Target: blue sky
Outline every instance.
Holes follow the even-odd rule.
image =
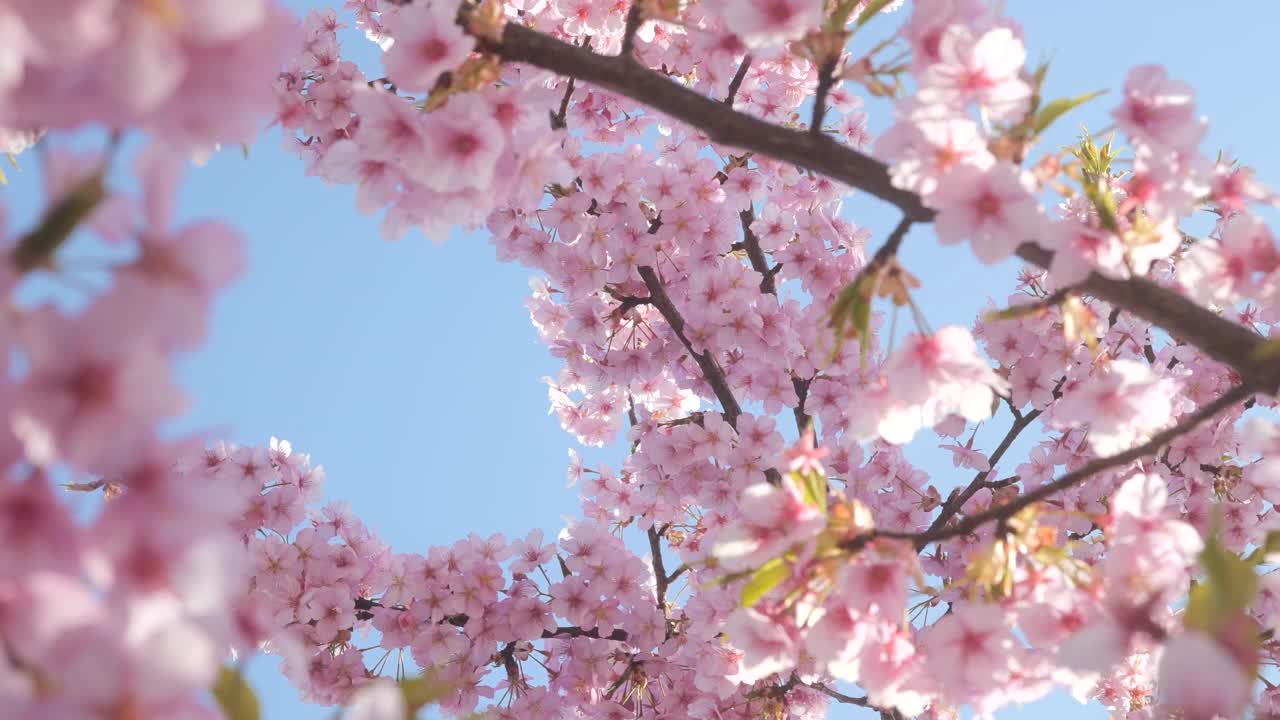
[[[327,468],[326,497],[346,502],[399,551],[421,551],[471,533],[519,535],[539,526],[554,534],[576,510],[575,494],[565,488],[566,451],[574,442],[548,413],[547,389],[540,379],[559,368],[538,340],[523,305],[531,271],[497,261],[484,235],[460,232],[441,246],[414,232],[396,244],[380,240],[377,218],[357,214],[352,190],[304,177],[300,161],[282,150],[278,132],[268,132],[253,146],[248,160],[232,149],[193,173],[182,191],[180,212],[184,217],[222,216],[248,236],[249,271],[218,303],[207,346],[183,362],[179,379],[193,400],[182,429],[203,429],[242,443],[264,443],[273,435],[287,439]],[[1199,89],[1200,106],[1213,125],[1205,151],[1223,148],[1244,157],[1272,187],[1280,183],[1280,143],[1275,142],[1277,101],[1274,71],[1280,64],[1274,28],[1280,25],[1280,3],[1222,3],[1211,8],[1198,1],[1010,0],[1009,14],[1024,23],[1033,61],[1052,57],[1047,93],[1051,98],[1108,87],[1112,93],[1059,124],[1048,144],[1069,143],[1081,120],[1101,129],[1130,65],[1158,61]],[[912,232],[901,258],[922,280],[921,303],[932,324],[970,324],[989,296],[1002,303],[1013,267],[982,268],[961,248],[940,248],[925,227]],[[332,711],[299,703],[293,690],[260,659],[252,671],[268,720],[323,718]],[[1102,718],[1105,712],[1059,699],[1001,713],[999,717]],[[877,245],[897,218],[867,200],[850,201],[847,217],[872,229]],[[35,174],[27,172],[5,190],[22,217],[30,211]],[[926,448],[914,457],[944,479],[956,474],[943,454]],[[889,123],[887,104],[870,103],[873,128]],[[347,49],[363,60],[377,56],[369,43],[349,41]],[[1003,430],[998,422],[978,437],[988,450]],[[875,717],[864,710],[839,709],[831,717]],[[299,10],[330,4],[293,0],[288,4]]]

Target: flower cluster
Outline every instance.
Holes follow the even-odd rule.
[[[145,129],[155,140],[135,158],[139,197],[106,186],[116,141],[101,154],[43,153],[48,208],[36,226],[10,237],[2,289],[16,299],[37,274],[67,278],[66,240],[81,228],[135,251],[77,305],[14,303],[0,326],[6,345],[0,437],[0,699],[29,717],[204,717],[228,656],[270,650],[308,700],[342,706],[353,720],[399,720],[431,701],[451,717],[823,718],[829,700],[924,718],[984,715],[1064,688],[1121,716],[1205,718],[1277,711],[1280,693],[1250,694],[1259,666],[1280,662],[1277,532],[1280,441],[1266,388],[1248,385],[1226,349],[1159,331],[1152,318],[1093,292],[1123,280],[1147,296],[1172,297],[1253,340],[1280,325],[1280,250],[1252,207],[1274,199],[1244,168],[1199,155],[1205,128],[1190,89],[1154,65],[1131,69],[1114,120],[1132,156],[1085,136],[1068,152],[1027,162],[1043,129],[1086,99],[1044,103],[1044,68],[1028,69],[1022,28],[983,0],[918,0],[895,37],[910,59],[848,56],[849,36],[902,3],[863,1],[348,0],[356,25],[381,47],[385,76],[372,79],[341,53],[337,12],[312,12],[298,28],[267,0],[25,0],[0,7],[0,152],[21,153],[51,128]],[[384,213],[385,235],[485,226],[499,258],[535,269],[528,314],[561,368],[546,380],[552,413],[581,445],[629,445],[620,464],[587,466],[572,451],[568,478],[581,489],[581,516],[555,537],[472,536],[418,553],[393,551],[342,504],[319,505],[324,470],[280,440],[264,448],[166,440],[162,425],[183,410],[169,365],[202,342],[209,305],[240,269],[237,234],[216,220],[176,227],[171,215],[184,152],[248,138],[271,111],[311,176],[357,186],[357,210]],[[875,151],[886,170],[880,194],[908,193],[920,203],[873,255],[868,232],[845,217],[847,188],[818,171],[715,141],[723,127],[681,121],[645,104],[674,90],[758,129],[762,121],[787,131],[774,150]],[[911,224],[931,217],[941,243],[967,243],[986,264],[1018,255],[1047,268],[1022,270],[1008,304],[964,326],[932,328],[895,253]],[[968,477],[958,483],[913,465],[908,444],[935,441]],[[896,99],[893,126],[873,142],[857,87]],[[537,46],[593,63],[595,83],[567,79],[535,62]],[[1208,239],[1189,238],[1178,224],[1198,208],[1219,217]],[[55,485],[100,493],[83,512],[56,497]],[[1032,426],[1042,434],[1020,463],[1013,448]],[[978,434],[1009,411],[1003,439]],[[893,332],[907,309],[915,331]]]
[[[335,16],[313,14],[303,55],[279,82],[280,117],[315,175],[358,185],[361,211],[384,210],[391,230],[485,223],[500,257],[539,270],[528,305],[535,328],[564,367],[548,381],[551,409],[579,443],[605,446],[625,434],[632,448],[619,468],[570,466],[586,515],[556,547],[493,550],[485,588],[423,588],[360,596],[367,622],[425,667],[437,666],[464,689],[447,707],[523,717],[550,702],[588,716],[814,716],[836,680],[860,684],[870,706],[939,718],[967,705],[984,714],[1064,687],[1124,714],[1233,714],[1248,702],[1242,679],[1273,647],[1244,651],[1231,631],[1269,618],[1265,587],[1225,620],[1177,610],[1193,579],[1216,588],[1215,558],[1266,545],[1271,522],[1270,431],[1239,428],[1244,402],[1224,402],[1240,379],[1209,350],[1171,340],[1140,317],[1077,289],[1090,274],[1155,281],[1201,302],[1260,304],[1239,314],[1243,322],[1273,322],[1275,242],[1247,206],[1270,198],[1242,169],[1198,159],[1203,128],[1188,90],[1152,66],[1132,70],[1115,121],[1133,145],[1132,172],[1113,168],[1118,152],[1087,137],[1070,154],[1023,167],[1039,133],[1068,107],[1042,102],[1043,70],[1028,69],[1021,27],[981,0],[919,2],[898,35],[912,51],[905,66],[843,56],[842,41],[886,3],[615,3],[559,0],[478,4],[353,2],[358,24],[386,49],[387,77],[369,82],[337,53]],[[917,88],[896,103],[896,124],[873,143],[897,188],[915,193],[933,210],[942,243],[969,242],[981,262],[1053,252],[1047,271],[1024,270],[1008,310],[986,313],[972,328],[930,329],[910,296],[914,279],[890,257],[866,255],[867,232],[843,218],[843,187],[813,171],[720,144],[626,95],[503,61],[500,45],[507,25],[603,54],[632,54],[635,64],[753,117],[828,136],[857,150],[872,144],[853,79],[878,96],[898,92],[908,71]],[[949,494],[908,460],[903,444],[930,430],[974,478]],[[1196,651],[1230,657],[1217,695],[1174,686]],[[615,535],[647,534],[647,563],[615,544],[616,570],[574,559]],[[918,331],[896,340],[869,306],[877,295],[911,308]],[[1184,252],[1179,220],[1203,206],[1224,218],[1213,237]],[[1007,437],[984,453],[974,438],[1004,404],[1014,418]],[[1005,459],[1018,435],[1037,422],[1046,434],[1020,465]],[[387,685],[372,683],[356,706],[403,709]],[[793,418],[808,444],[784,453],[783,425]],[[523,672],[527,659],[543,653],[546,684]],[[675,574],[664,569],[663,544],[683,561]],[[806,103],[816,92],[822,106],[805,128]],[[678,580],[690,581],[681,605],[667,591]],[[1042,209],[1048,191],[1059,194],[1056,213]],[[1048,504],[1019,502],[1044,489]],[[518,623],[500,614],[520,603]]]
[[[14,717],[69,718],[209,717],[210,695],[231,653],[255,653],[271,626],[247,592],[246,557],[233,529],[246,488],[212,483],[202,462],[204,439],[174,440],[164,426],[186,406],[172,369],[175,359],[203,343],[211,303],[241,270],[240,235],[221,221],[174,222],[176,195],[188,153],[251,139],[274,107],[269,83],[292,39],[293,21],[270,0],[20,0],[0,5],[0,151],[15,158],[39,142],[45,206],[27,229],[0,224],[3,364],[0,395],[0,700]],[[122,140],[136,130],[147,134],[147,145],[128,162],[140,193],[119,193]],[[81,139],[110,135],[102,150],[74,151],[61,141],[61,131],[85,131]],[[81,238],[106,243],[110,262],[78,257]],[[99,490],[106,503],[80,494]]]

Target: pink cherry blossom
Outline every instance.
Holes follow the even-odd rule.
[[[793,638],[786,628],[779,625],[766,616],[752,609],[740,608],[731,614],[725,625],[725,631],[731,641],[742,653],[739,670],[734,676],[737,681],[743,683],[753,683],[770,675],[784,672],[795,666],[798,649]]]
[[[1166,645],[1159,668],[1160,704],[1168,710],[1176,712],[1188,720],[1210,720],[1214,718],[1237,716],[1247,702],[1253,678],[1246,675],[1235,658],[1211,638],[1198,631],[1187,631],[1172,638]]]
[[[1005,621],[1004,613],[994,606],[971,605],[949,615],[936,623],[923,635],[922,640],[928,653],[926,662],[929,672],[940,685],[946,697],[959,702],[982,694],[994,679],[1009,671],[1009,661],[1014,649],[1014,639]]]
[[[885,389],[877,392],[871,408],[852,430],[862,436],[872,429],[887,441],[898,444],[907,442],[919,428],[933,426],[954,414],[972,422],[990,417],[995,391],[1003,388],[1005,383],[977,353],[976,345],[970,333],[962,328],[949,325],[932,335],[913,334],[904,339],[902,346],[887,362],[884,373]]]
[[[953,25],[943,32],[938,41],[938,61],[927,69],[921,77],[921,98],[926,102],[947,105],[958,109],[975,101],[988,110],[995,119],[1007,122],[1017,122],[1028,108],[1032,89],[1021,75],[1026,56],[1025,46],[1010,27],[995,27],[980,33],[963,25]]]
[[[729,30],[738,35],[751,47],[772,47],[797,38],[821,25],[823,17],[823,4],[817,0],[766,0],[744,4],[731,3],[724,0],[717,0],[707,5],[720,16]]]
[[[1169,78],[1164,67],[1157,65],[1141,65],[1131,69],[1125,80],[1124,92],[1125,102],[1113,114],[1119,127],[1136,139],[1175,150],[1189,150],[1198,145],[1205,131],[1204,123],[1195,115],[1194,92],[1187,84]]]
[[[805,503],[792,483],[784,483],[780,489],[761,482],[745,489],[738,501],[741,522],[722,531],[717,537],[713,552],[723,566],[732,571],[752,569],[792,546],[811,539],[826,523],[817,509]]]
[[[1054,421],[1065,427],[1089,426],[1089,445],[1095,452],[1103,456],[1113,454],[1139,442],[1168,423],[1172,416],[1171,394],[1175,386],[1173,382],[1156,374],[1145,363],[1121,358],[1097,367],[1092,372],[1089,382],[1070,392],[1065,392],[1054,408]]]
[[[924,107],[912,108],[908,105],[898,111],[905,117],[878,138],[876,149],[880,156],[893,161],[892,174],[895,186],[916,192],[927,198],[932,196],[952,170],[966,166],[981,170],[988,168],[995,162],[978,127],[973,121],[961,115],[946,113],[935,116]]]
[[[936,226],[939,240],[945,244],[955,244],[968,239],[971,243],[976,257],[984,263],[991,264],[1011,255],[1021,243],[1034,241],[1042,235],[1044,225],[1039,205],[1036,201],[1030,176],[1025,172],[1006,164],[997,164],[986,170],[975,166],[960,166],[951,172],[945,185],[940,186],[930,202],[939,210]]]
[[[123,329],[124,318],[110,312],[103,304],[74,320],[55,316],[51,308],[28,325],[32,370],[15,398],[10,418],[30,460],[38,464],[49,464],[55,457],[64,456],[87,467],[111,467],[141,450],[150,439],[152,423],[177,413],[183,406],[183,398],[168,380],[169,368],[159,351]]]
[[[503,147],[499,128],[487,105],[473,98],[458,98],[440,111],[429,115],[423,129],[425,137],[425,152],[420,154],[418,163],[410,168],[413,177],[436,192],[451,192],[471,189],[484,190],[493,182],[498,159]]]
[[[925,718],[983,717],[1062,687],[1120,717],[1238,715],[1275,706],[1275,692],[1251,697],[1253,665],[1272,664],[1280,644],[1256,633],[1280,614],[1270,573],[1246,612],[1211,635],[1189,627],[1183,609],[1208,538],[1245,559],[1267,543],[1280,493],[1277,435],[1262,359],[1228,361],[1278,333],[1280,290],[1276,244],[1253,206],[1275,200],[1244,164],[1201,156],[1192,91],[1151,65],[1132,71],[1116,125],[1128,135],[1107,177],[1085,178],[1023,132],[1032,83],[1021,26],[985,0],[919,0],[899,34],[910,58],[836,45],[868,3],[580,0],[410,4],[355,0],[295,22],[270,0],[12,0],[0,10],[0,151],[21,152],[43,137],[45,194],[33,208],[0,208],[0,229],[16,254],[0,281],[13,296],[0,328],[6,346],[0,484],[0,692],[23,717],[207,717],[224,652],[276,654],[300,696],[363,720],[404,716],[405,702],[384,659],[405,655],[448,689],[428,712],[446,717],[541,718],[821,718],[836,679],[858,684],[875,712]],[[172,379],[178,352],[198,348],[212,306],[241,269],[240,236],[220,219],[176,221],[185,157],[252,137],[272,121],[308,176],[355,187],[357,211],[382,214],[385,235],[484,227],[499,257],[533,271],[527,310],[556,367],[546,381],[551,412],[576,442],[597,447],[567,463],[580,506],[561,529],[474,534],[416,552],[391,547],[347,504],[322,499],[323,468],[285,440],[252,446],[171,436],[183,395]],[[887,262],[838,173],[734,143],[671,106],[648,108],[631,84],[641,77],[791,129],[788,147],[853,152],[884,124],[863,93],[897,95],[892,127],[874,143],[895,198],[919,230],[932,206],[942,243],[970,240],[976,257],[992,264],[1031,242],[1054,254],[1046,269],[1027,266],[993,296],[973,327],[931,328],[927,290],[910,287],[910,251]],[[902,312],[875,295],[860,348],[833,342],[832,311],[870,266]],[[1145,319],[1171,317],[1133,299],[1214,305],[1234,342],[1217,347]],[[46,215],[109,160],[107,197],[62,235],[19,225]],[[83,288],[72,274],[85,244],[112,241],[121,258]],[[845,51],[819,133],[805,134],[823,61]],[[629,59],[601,59],[614,81],[544,61],[556,53],[615,55],[627,44]],[[356,61],[339,30],[353,20],[387,70]],[[1244,382],[1253,394],[1192,427],[1193,412]],[[1177,424],[1173,439],[1126,463],[1106,460]],[[75,301],[28,299],[48,278],[75,286]],[[1179,223],[1205,206],[1219,219],[1203,241]],[[941,444],[968,478],[919,462]],[[1094,274],[1102,276],[1062,306],[1054,293]],[[1056,492],[1026,507],[1024,494],[1057,479]],[[1041,194],[1060,196],[1054,221],[1041,216]],[[494,39],[497,21],[528,48]],[[848,10],[844,29],[828,13]]]
[[[1082,281],[1093,271],[1110,277],[1127,278],[1129,273],[1123,241],[1105,229],[1093,227],[1072,219],[1047,224],[1040,245],[1055,252],[1048,274],[1054,282],[1061,286],[1073,285]]]
[[[1280,251],[1270,230],[1257,218],[1246,215],[1233,217],[1223,222],[1218,243],[1206,242],[1197,243],[1189,250],[1179,268],[1179,279],[1191,296],[1207,303],[1230,304],[1246,298],[1256,298],[1261,294],[1262,284],[1272,279],[1280,267]]]
[[[451,2],[406,7],[393,14],[384,26],[396,40],[387,51],[384,60],[388,75],[396,84],[406,89],[427,92],[434,89],[437,79],[443,72],[455,69],[467,58],[475,44],[474,38],[466,34],[455,22],[456,8],[450,9]]]

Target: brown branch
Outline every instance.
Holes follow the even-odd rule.
[[[644,20],[641,13],[640,0],[635,0],[631,5],[626,18],[621,50],[620,57],[631,59],[634,54],[634,49],[635,37]]]
[[[898,207],[913,222],[931,222],[936,214],[916,194],[893,186],[886,165],[828,136],[787,128],[735,111],[730,105],[704,96],[626,58],[604,56],[555,39],[511,21],[504,28],[502,42],[487,46],[507,61],[527,63],[565,76],[573,77],[630,98],[701,131],[715,144],[748,150],[788,162],[856,188]],[[1082,290],[1131,312],[1194,345],[1209,356],[1232,367],[1248,385],[1271,394],[1280,389],[1280,363],[1269,363],[1256,355],[1265,339],[1168,289],[1138,277],[1121,281],[1094,274],[1081,285]],[[1053,254],[1028,241],[1016,251],[1020,259],[1047,268]]]
[[[793,408],[793,413],[798,430],[802,433],[812,424],[812,419],[805,409],[805,405],[809,389],[811,385],[813,378],[805,379],[801,379],[793,373],[791,377],[793,387],[796,393],[798,402],[795,408]]]
[[[751,227],[755,220],[754,208],[749,208],[739,213],[743,234],[742,246],[753,269],[763,277],[760,286],[761,292],[776,295],[777,291],[774,276],[770,269],[768,260],[759,242]]]
[[[801,685],[816,690],[841,703],[855,705],[863,707],[871,707],[869,700],[866,696],[858,697],[850,696],[835,690],[822,683],[817,682],[811,683],[803,683],[802,681]]]
[[[811,121],[809,130],[811,134],[821,134],[823,123],[827,109],[827,99],[830,91],[835,83],[835,73],[838,62],[838,57],[823,62],[819,69],[818,84],[816,89]]]
[[[683,574],[689,570],[689,565],[683,564],[671,573],[668,577],[667,575],[666,582],[668,588],[671,584]]]
[[[709,352],[696,352],[684,332],[685,322],[682,316],[674,305],[653,268],[648,266],[640,266],[637,271],[649,289],[651,303],[655,306],[698,365],[722,407],[726,421],[736,429],[736,422],[741,413],[741,408],[732,392],[722,369]]]
[[[567,113],[571,97],[575,89],[575,79],[570,77],[566,90],[561,99],[558,112],[550,112],[550,125],[553,130],[562,130],[567,128]]]
[[[545,639],[561,637],[585,637],[626,642],[629,638],[629,634],[624,629],[616,629],[610,634],[606,636],[602,636],[596,628],[585,630],[579,627],[567,626],[560,626],[554,631],[543,631],[541,637]]]
[[[956,524],[918,533],[878,530],[859,536],[843,544],[848,549],[857,549],[876,537],[912,540],[917,548],[921,549],[931,543],[950,538],[969,534],[987,522],[1006,520],[1025,508],[1102,472],[1156,453],[1162,446],[1191,431],[1207,420],[1253,394],[1254,390],[1247,385],[1237,385],[1213,401],[1196,410],[1171,427],[1156,434],[1148,441],[1111,456],[1095,459],[1077,469],[1021,495],[1010,501],[967,517]]]
[[[505,25],[501,43],[488,47],[506,61],[530,64],[562,75],[576,78],[637,101],[701,131],[717,144],[751,150],[812,170],[891,202],[916,220],[931,220],[934,214],[914,193],[893,187],[885,165],[826,136],[781,127],[734,110],[729,106],[676,83],[665,76],[623,58],[602,55],[553,38],[516,23],[510,22]]]
[[[763,277],[759,286],[762,293],[777,295],[777,289],[775,277],[781,265],[770,268],[768,260],[760,244],[759,239],[750,227],[755,221],[754,208],[749,208],[739,213],[743,234],[741,249],[745,251],[752,268]],[[791,376],[792,384],[797,396],[797,405],[793,410],[798,431],[802,432],[810,424],[811,418],[803,409],[810,381],[801,379],[792,371]]]
[[[735,100],[752,62],[752,55],[745,55],[729,85],[724,104],[730,107],[734,105]]]
[[[986,480],[999,461],[1022,431],[1041,415],[1041,410],[1036,409],[1025,415],[1015,414],[1015,421],[988,460],[990,470],[978,472],[967,487],[951,496],[944,504],[939,514],[926,532],[935,531],[944,526],[964,505],[974,495],[981,489],[987,487]]]
[[[665,617],[667,613],[666,600],[666,594],[669,580],[665,569],[661,546],[661,533],[651,525],[647,531],[648,539],[652,557],[652,565],[655,577],[656,589],[655,587],[657,608]]]
[[[685,322],[678,310],[674,305],[653,268],[649,266],[641,266],[636,269],[649,290],[651,303],[663,317],[699,367],[705,380],[711,387],[717,399],[721,404],[726,422],[737,431],[736,421],[741,414],[741,408],[728,383],[723,370],[710,352],[696,352],[684,332]],[[765,472],[766,478],[771,484],[780,485],[781,475],[776,468],[767,468]]]

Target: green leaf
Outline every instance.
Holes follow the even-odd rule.
[[[769,561],[753,572],[750,579],[743,587],[741,593],[741,600],[743,608],[750,608],[754,605],[790,575],[791,569],[780,556]]]
[[[755,571],[746,571],[731,573],[720,576],[706,583],[706,587],[716,587],[726,585],[748,577],[752,575]]]
[[[1043,133],[1052,123],[1071,110],[1106,93],[1105,89],[1072,98],[1061,98],[1051,101],[1039,112],[1033,127],[1033,134],[1037,136]]]
[[[1049,62],[1045,61],[1037,67],[1033,74],[1033,87],[1037,92],[1042,88],[1050,66]]]
[[[239,669],[235,667],[224,666],[220,671],[212,693],[227,720],[260,720],[260,712],[259,703],[255,693],[245,680]]]
[[[1249,560],[1255,563],[1261,563],[1266,562],[1267,557],[1280,552],[1280,531],[1268,531],[1262,544],[1250,555]]]
[[[1264,342],[1253,351],[1252,356],[1254,360],[1270,360],[1280,357],[1280,339],[1272,339]]]
[[[855,29],[861,27],[868,22],[877,14],[883,10],[892,0],[872,0],[863,10],[858,17],[855,24]]]
[[[854,328],[857,330],[860,342],[860,357],[864,363],[870,348],[870,337],[871,301],[869,293],[866,297],[860,297],[858,302],[853,309]]]
[[[1184,620],[1185,626],[1216,635],[1225,629],[1246,611],[1257,593],[1259,582],[1252,563],[1242,559],[1223,546],[1215,535],[1209,539],[1200,555],[1200,562],[1206,573],[1205,581],[1192,587]]]
[[[1118,207],[1113,193],[1100,182],[1086,182],[1083,189],[1086,196],[1091,202],[1098,214],[1101,225],[1112,232],[1118,232],[1119,228],[1118,217]]]
[[[1041,302],[1033,302],[1016,305],[1012,305],[1007,308],[987,312],[984,316],[984,322],[1002,321],[1016,319],[1043,312],[1050,307]]]
[[[37,227],[20,239],[12,257],[19,269],[25,272],[49,263],[57,249],[64,243],[76,228],[97,206],[107,194],[101,173],[95,173],[81,181],[68,193],[55,204],[49,208]]]
[[[437,702],[449,692],[449,686],[435,676],[434,672],[428,670],[417,676],[401,680],[399,684],[404,697],[406,708],[406,720],[411,720],[419,710],[426,706]]]
[[[835,332],[836,344],[831,356],[834,358],[845,339],[851,334],[859,337],[861,354],[864,361],[870,346],[869,332],[873,292],[878,281],[878,273],[865,271],[856,280],[843,288],[839,294],[830,312],[828,326]]]
[[[827,513],[827,502],[828,488],[826,479],[821,473],[811,472],[799,473],[792,473],[790,477],[801,492],[803,501],[807,504],[817,508],[823,513]]]
[[[247,160],[249,157],[250,152],[250,148],[248,144],[241,142],[240,145],[242,152],[243,158]]]

